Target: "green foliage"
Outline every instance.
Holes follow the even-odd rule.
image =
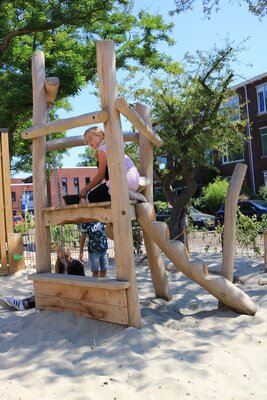
[[[139,169],[140,163],[139,150],[139,146],[138,144],[134,142],[129,142],[131,143],[126,143],[124,147],[125,154],[127,154],[133,161],[138,169]]]
[[[77,229],[76,225],[72,224],[67,224],[63,226],[56,225],[58,226],[53,226],[50,228],[51,240],[51,241],[55,247],[56,247],[63,243],[69,246],[73,246],[74,247],[76,246],[77,236]]]
[[[165,201],[156,201],[154,202],[155,212],[157,212],[164,209],[168,207],[168,203]]]
[[[237,216],[236,231],[236,240],[239,245],[246,249],[253,249],[256,254],[259,254],[260,252],[259,246],[257,244],[257,239],[259,235],[259,232],[262,232],[263,225],[261,221],[257,221],[256,215],[251,218],[242,214],[239,210]]]
[[[23,235],[29,232],[29,230],[31,230],[35,228],[35,223],[34,219],[30,213],[26,212],[24,215],[24,222],[19,222],[15,224],[14,225],[14,232],[23,234]]]
[[[242,3],[246,3],[250,12],[256,16],[263,17],[267,14],[267,0],[240,0],[238,3],[241,7]],[[192,9],[193,4],[196,0],[175,0],[175,10],[173,10],[169,13],[172,15],[176,13],[181,14],[179,13],[185,12]],[[203,12],[206,16],[210,17],[212,11],[218,12],[220,5],[220,0],[203,0],[202,2],[203,8]],[[232,0],[228,0],[229,3],[232,3]]]
[[[202,203],[207,210],[213,214],[215,214],[223,203],[225,203],[227,191],[229,186],[229,182],[227,180],[220,177],[217,177],[214,181],[207,186],[202,189]]]
[[[31,60],[33,51],[40,50],[45,52],[46,70],[47,76],[56,76],[60,78],[60,85],[54,110],[56,118],[56,110],[62,107],[69,108],[66,98],[76,95],[85,87],[88,82],[96,82],[96,39],[112,39],[116,46],[116,67],[123,69],[131,69],[134,62],[136,70],[145,66],[152,70],[163,67],[169,63],[169,58],[157,51],[156,47],[158,42],[164,42],[171,45],[174,41],[168,36],[172,29],[172,24],[165,24],[160,15],[151,15],[144,11],[140,11],[137,15],[133,15],[133,2],[129,0],[65,0],[57,1],[35,0],[26,2],[22,0],[10,1],[1,0],[0,5],[0,80],[1,84],[0,99],[0,126],[10,129],[10,147],[12,159],[12,170],[31,171],[30,140],[22,140],[19,133],[26,127],[31,125],[32,106]]]
[[[264,185],[260,187],[258,193],[258,198],[266,201],[267,199],[267,186]]]
[[[197,183],[196,179],[197,173],[201,168],[213,168],[206,153],[211,150],[222,155],[225,151],[225,146],[232,149],[239,149],[246,137],[242,128],[245,122],[233,121],[236,110],[226,104],[234,93],[230,88],[234,75],[230,67],[231,62],[235,59],[238,49],[233,47],[228,43],[221,49],[215,48],[208,52],[197,51],[196,57],[188,54],[184,57],[187,62],[184,66],[184,70],[180,70],[178,74],[167,73],[159,77],[155,75],[152,80],[151,88],[136,90],[136,97],[145,101],[150,106],[155,129],[164,142],[163,146],[155,151],[155,155],[165,156],[167,160],[166,168],[161,170],[155,161],[155,171],[162,184],[165,197],[174,208],[174,216],[178,217],[178,221],[171,218],[170,228],[172,237],[178,236],[183,229],[183,222],[187,205],[190,200],[195,194],[197,190]],[[183,187],[181,194],[177,198],[174,188],[178,185]]]
[[[97,162],[97,160],[95,156],[95,151],[91,148],[88,145],[85,149],[84,153],[79,154],[78,156],[81,161],[78,164],[77,162],[77,167],[88,166],[96,166]]]
[[[132,226],[133,244],[134,248],[137,254],[143,253],[142,252],[142,246],[144,242],[143,233],[140,227],[136,221],[132,221]]]

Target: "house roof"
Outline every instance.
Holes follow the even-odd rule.
[[[265,78],[267,78],[267,72],[265,72],[250,79],[242,82],[232,87],[233,90],[234,88],[234,90],[248,85],[256,82],[261,80]]]

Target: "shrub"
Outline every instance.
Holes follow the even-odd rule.
[[[76,225],[72,224],[67,224],[63,226],[58,225],[50,227],[51,239],[51,240],[53,247],[56,247],[60,245],[60,244],[64,244],[68,246],[76,248],[78,239],[77,236],[77,229]]]
[[[208,184],[208,186],[204,187],[202,190],[203,195],[202,200],[203,204],[204,204],[206,209],[212,214],[215,214],[218,210],[220,208],[221,204],[225,202],[227,191],[229,186],[229,182],[227,180],[220,177],[217,177],[214,181],[214,182]]]
[[[265,186],[262,186],[259,188],[258,197],[260,199],[267,201],[267,186],[263,185]]]
[[[16,224],[14,224],[14,232],[16,233],[20,233],[23,235],[27,233],[28,233],[29,230],[34,229],[35,225],[35,222],[33,216],[29,213],[25,213],[24,218],[24,222],[20,222]]]
[[[159,211],[164,209],[168,207],[168,203],[166,201],[162,201],[158,200],[160,201],[155,201],[154,204],[156,214]]]
[[[257,217],[255,215],[251,217],[246,216],[239,211],[238,212],[237,216],[236,231],[236,239],[240,246],[246,249],[246,250],[253,249],[256,255],[260,253],[260,249],[256,242],[260,232],[262,232],[262,221],[257,221]]]

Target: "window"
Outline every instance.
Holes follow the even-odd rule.
[[[90,183],[90,177],[86,177],[85,179],[85,183],[86,185]]]
[[[77,177],[73,178],[74,188],[74,192],[75,194],[79,194],[79,179],[80,178]]]
[[[25,191],[23,194],[23,198],[28,201],[33,201],[33,192],[31,191]]]
[[[205,153],[205,158],[207,163],[211,165],[215,163],[214,162],[213,150],[206,150]]]
[[[261,128],[259,129],[260,133],[261,144],[262,156],[267,156],[267,127],[263,128]]]
[[[12,192],[12,202],[16,202],[16,192]]]
[[[156,159],[159,165],[159,168],[162,169],[166,168],[167,164],[167,157],[165,156],[157,156]]]
[[[239,99],[238,95],[234,95],[223,105],[223,109],[229,109],[229,110],[231,113],[231,120],[234,121],[240,120],[240,112]]]
[[[263,113],[267,112],[267,84],[265,84],[258,86],[256,89],[257,93],[258,111],[259,113]]]
[[[68,194],[67,183],[67,178],[62,178],[61,183],[62,188],[63,196]]]
[[[244,161],[244,149],[242,145],[242,148],[238,150],[232,150],[228,151],[228,149],[224,155],[223,154],[222,160],[222,164],[226,164],[235,162]]]

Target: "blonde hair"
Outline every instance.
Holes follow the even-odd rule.
[[[71,261],[71,251],[69,246],[65,246],[61,245],[56,248],[57,257],[55,265],[55,273],[62,273],[62,268],[63,264],[60,258],[65,256],[69,256]]]
[[[105,135],[104,131],[100,128],[96,126],[92,126],[94,127],[91,127],[84,132],[84,137],[86,137],[88,135],[93,136],[97,136],[102,138],[103,141],[105,136]]]

